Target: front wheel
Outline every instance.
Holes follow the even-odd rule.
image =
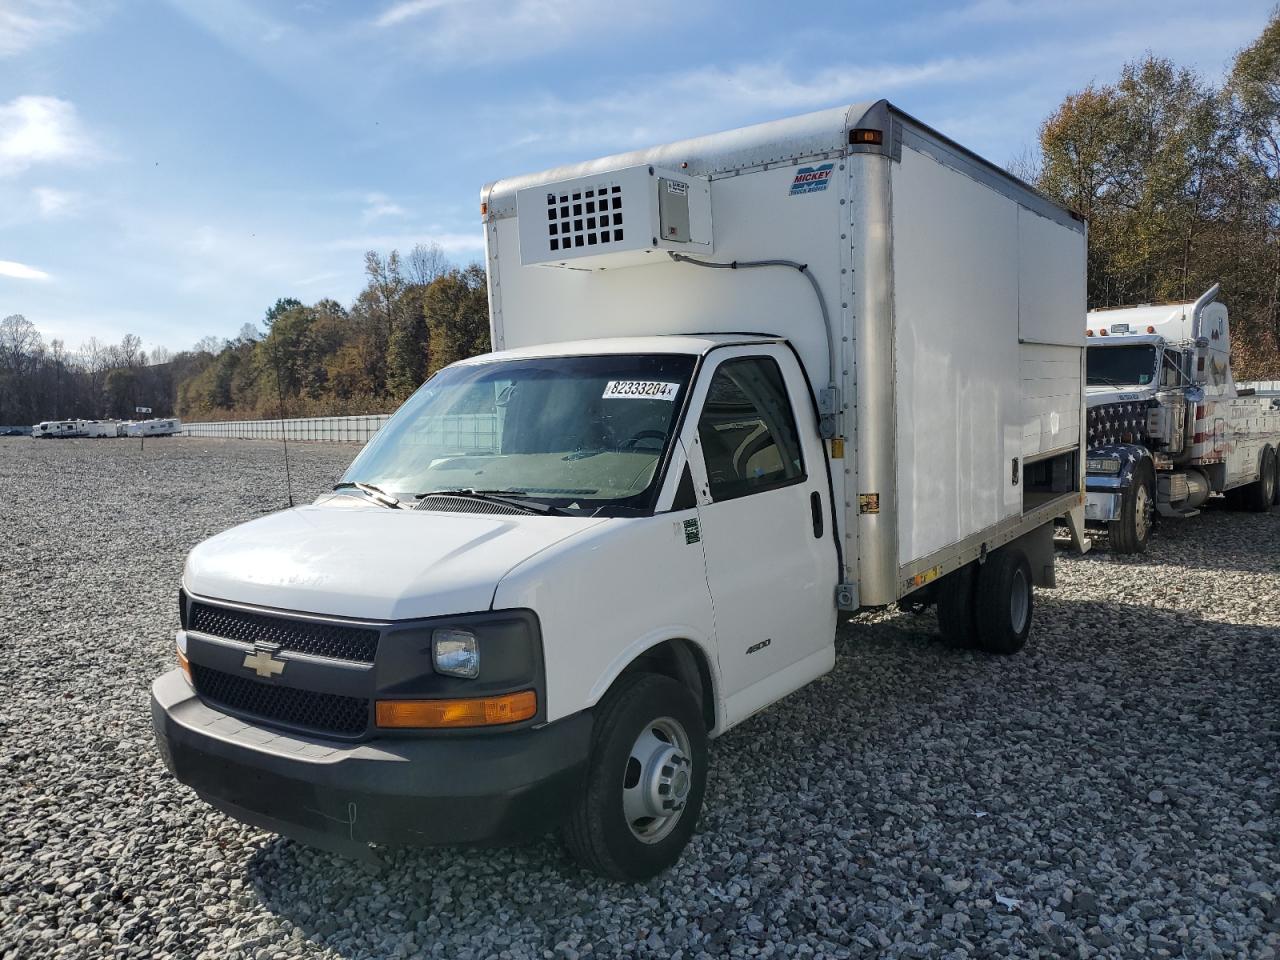
[[[574,802],[563,829],[563,840],[571,856],[584,867],[602,875],[624,881],[645,881],[676,863],[692,835],[702,803],[707,773],[707,734],[698,704],[685,686],[663,675],[633,672],[620,678],[598,705],[592,751],[584,791]]]
[[[1119,554],[1134,554],[1144,552],[1147,547],[1155,514],[1154,483],[1154,470],[1149,462],[1144,462],[1135,469],[1131,477],[1129,486],[1123,492],[1120,517],[1108,524],[1111,552]]]

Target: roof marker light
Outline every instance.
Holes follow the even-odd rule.
[[[883,131],[874,129],[862,128],[849,130],[849,141],[851,145],[862,144],[879,145],[883,145]]]

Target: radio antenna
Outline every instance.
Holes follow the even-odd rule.
[[[275,369],[277,380],[281,434],[284,456],[284,463],[286,474],[286,481],[289,507],[294,508],[294,500],[292,492],[291,475],[288,453],[287,438],[287,429],[284,416],[285,410],[279,359],[277,355]]]

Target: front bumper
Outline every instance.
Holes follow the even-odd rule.
[[[559,823],[573,795],[581,789],[590,747],[592,718],[588,710],[545,727],[481,735],[390,738],[360,743],[346,743],[302,736],[248,723],[211,708],[200,701],[179,670],[158,677],[152,687],[152,716],[159,749],[171,773],[213,806],[242,821],[316,846],[351,855],[367,852],[368,844],[405,845],[445,845],[513,842],[547,832]]]

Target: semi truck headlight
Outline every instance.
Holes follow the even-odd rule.
[[[475,678],[479,675],[480,657],[476,634],[469,631],[451,628],[444,628],[433,631],[432,649],[433,663],[437,673],[464,678]]]
[[[1122,464],[1118,458],[1087,458],[1086,465],[1087,472],[1100,473],[1116,473],[1120,472]]]

